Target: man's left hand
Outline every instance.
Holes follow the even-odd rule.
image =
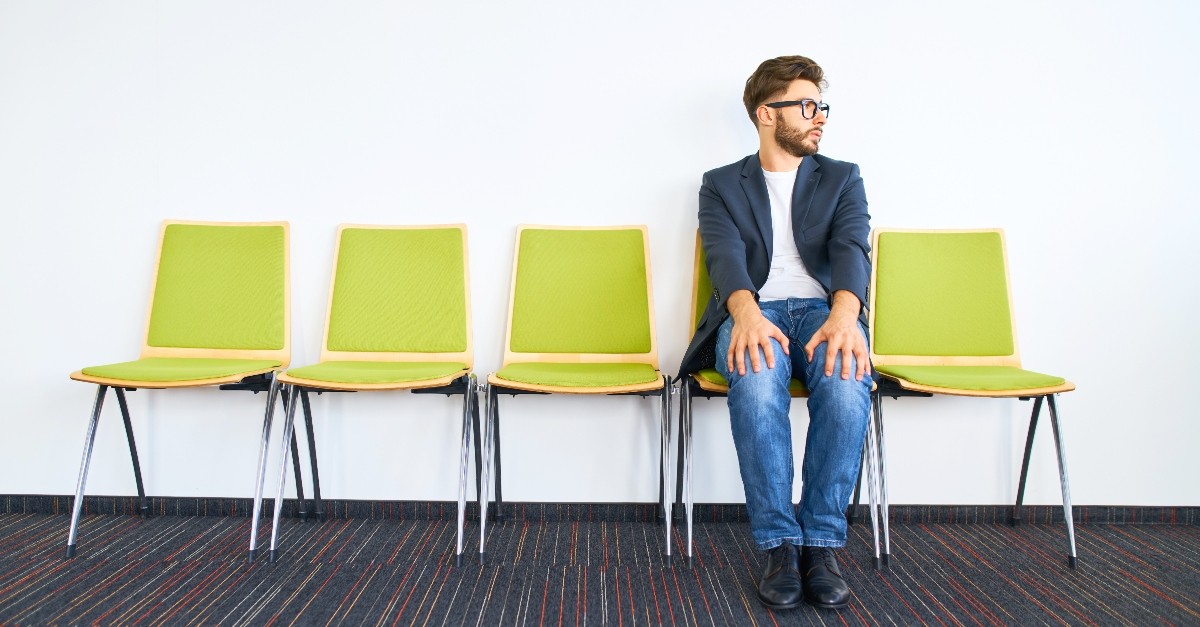
[[[851,292],[844,290],[837,290],[834,294],[830,315],[826,321],[813,335],[804,348],[807,359],[811,363],[816,348],[822,343],[826,343],[825,368],[825,376],[832,376],[838,354],[842,355],[841,379],[850,379],[852,361],[854,363],[855,379],[861,381],[865,375],[870,375],[869,356],[865,340],[857,322],[861,304],[857,297]]]

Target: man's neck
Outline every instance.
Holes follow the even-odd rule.
[[[761,142],[759,154],[761,166],[765,170],[771,172],[786,172],[796,170],[802,162],[803,157],[797,157],[785,151],[773,142]]]

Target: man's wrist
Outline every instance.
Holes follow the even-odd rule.
[[[747,289],[737,290],[730,294],[726,301],[726,307],[732,317],[737,321],[744,319],[747,315],[758,314],[762,314],[753,292]]]
[[[853,293],[847,290],[838,290],[833,293],[831,300],[830,315],[830,319],[845,319],[856,320],[861,312],[862,305],[857,296]]]

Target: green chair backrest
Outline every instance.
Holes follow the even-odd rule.
[[[692,327],[688,337],[689,341],[693,331],[697,330],[711,296],[712,288],[711,280],[707,271],[705,254],[700,237],[697,230],[693,279],[694,281],[692,297],[693,302],[692,317]]]
[[[163,229],[146,339],[148,349],[169,348],[241,350],[282,350],[287,348],[287,304],[288,300],[287,241],[286,223],[198,223],[166,222]]]
[[[878,355],[1007,356],[1015,353],[1003,236],[1000,230],[921,232],[880,230],[877,235],[875,250],[875,288],[873,318],[873,353]]]
[[[520,227],[518,231],[508,348],[511,353],[641,354],[654,351],[646,234],[645,227],[580,228]]]
[[[384,227],[344,225],[339,230],[338,248],[327,322],[326,345],[327,351],[366,352],[455,353],[467,351],[469,344],[465,225],[420,227]]]

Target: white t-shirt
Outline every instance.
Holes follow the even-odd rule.
[[[773,241],[773,255],[767,281],[759,291],[759,301],[782,300],[789,298],[826,298],[827,294],[824,287],[808,272],[800,256],[793,237],[792,197],[797,171],[773,172],[763,170],[767,185],[771,206]]]

